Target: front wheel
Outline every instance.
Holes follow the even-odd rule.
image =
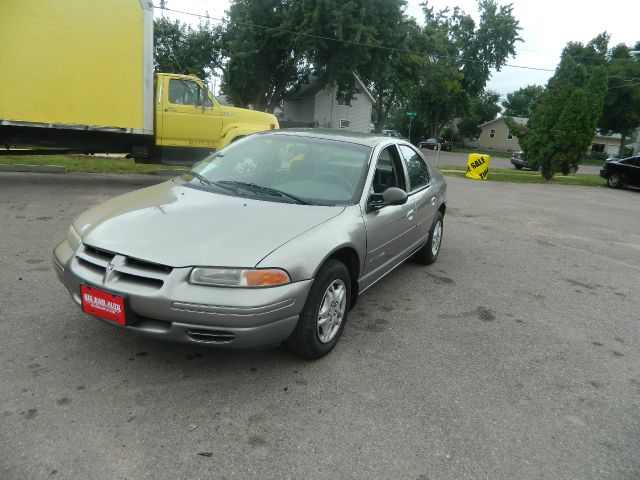
[[[427,265],[433,264],[437,260],[440,250],[443,232],[443,217],[441,212],[438,212],[433,223],[426,243],[414,255],[414,259],[420,263]]]
[[[523,167],[520,165],[514,165],[517,170],[521,170]]]
[[[612,188],[617,188],[621,187],[622,183],[622,179],[619,175],[614,173],[615,174],[612,174],[608,177],[607,182],[608,186]]]
[[[569,169],[569,173],[572,174],[573,174],[577,173],[578,169],[578,166],[576,165],[571,165]]]
[[[294,331],[285,344],[290,351],[304,357],[311,359],[320,358],[329,353],[335,346],[342,333],[348,315],[351,296],[351,279],[348,269],[342,262],[330,258],[320,269],[309,292],[305,305],[299,317],[298,323]]]

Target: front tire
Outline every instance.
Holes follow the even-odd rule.
[[[284,345],[291,351],[303,357],[311,359],[318,359],[328,354],[336,345],[342,333],[348,315],[351,298],[351,280],[349,271],[343,263],[334,259],[329,259],[320,269],[313,283],[295,329]]]
[[[609,187],[614,188],[620,188],[622,185],[622,178],[617,174],[615,173],[610,175],[607,179],[607,183]]]
[[[427,242],[414,254],[414,259],[420,263],[427,265],[433,264],[437,260],[440,250],[443,232],[443,217],[441,212],[438,212],[431,228]]]
[[[520,165],[515,165],[515,168],[518,170],[522,170],[523,167]]]

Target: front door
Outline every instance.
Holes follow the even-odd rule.
[[[361,288],[365,289],[380,278],[409,255],[413,246],[416,242],[416,224],[414,202],[410,197],[405,205],[386,206],[378,210],[363,214],[367,233],[367,250]],[[371,189],[372,193],[382,193],[386,188],[395,187],[406,190],[406,183],[404,170],[396,147],[392,145],[383,149],[378,158]]]
[[[185,77],[178,77],[162,76],[162,89],[157,93],[158,97],[156,112],[156,143],[163,146],[215,148],[220,138],[222,127],[221,111],[219,106],[199,81]]]

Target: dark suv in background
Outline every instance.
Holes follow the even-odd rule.
[[[609,187],[614,188],[618,188],[624,185],[635,186],[640,186],[640,156],[638,157],[630,157],[618,160],[607,160],[600,171],[600,176],[606,179]]]
[[[427,149],[436,150],[439,143],[440,147],[440,150],[445,151],[451,151],[453,147],[452,143],[447,141],[443,139],[430,138],[428,139],[419,141],[417,144],[418,148],[423,148]]]
[[[541,166],[527,162],[522,151],[512,153],[511,162],[515,168],[519,170],[525,168],[531,170],[541,171]],[[571,164],[566,168],[560,171],[563,175],[574,174],[578,171],[578,164]]]

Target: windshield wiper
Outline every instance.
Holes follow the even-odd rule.
[[[213,183],[205,177],[198,173],[192,170],[188,170],[185,174],[189,174],[196,178],[204,185],[212,185]]]
[[[267,195],[276,196],[286,197],[291,199],[295,201],[296,203],[304,205],[311,205],[311,203],[297,196],[283,191],[276,188],[263,186],[253,183],[248,182],[232,181],[222,181],[216,183],[222,183],[235,185],[239,187],[244,188],[254,193],[263,193]]]

